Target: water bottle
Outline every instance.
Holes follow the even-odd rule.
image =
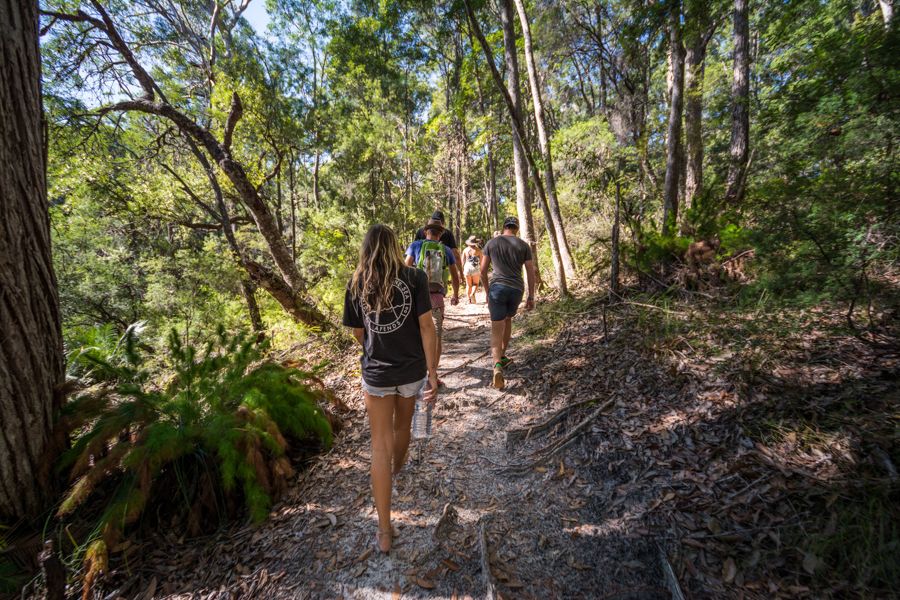
[[[414,412],[412,422],[412,439],[424,439],[430,437],[431,433],[432,413],[432,404],[425,402],[421,394],[416,399],[414,408]]]

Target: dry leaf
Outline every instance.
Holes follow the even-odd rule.
[[[723,580],[727,583],[732,583],[737,575],[737,567],[733,558],[729,557],[725,561],[723,566],[722,573]]]
[[[814,574],[821,564],[820,559],[814,554],[807,552],[804,556],[802,563],[803,568],[806,572],[810,574]]]

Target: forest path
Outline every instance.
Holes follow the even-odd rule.
[[[445,384],[434,411],[432,437],[426,442],[413,440],[410,460],[395,486],[392,517],[399,534],[388,556],[373,550],[376,516],[369,489],[370,452],[368,426],[357,379],[345,378],[341,385],[352,393],[350,419],[332,451],[318,458],[281,500],[264,524],[217,536],[198,559],[189,593],[180,585],[178,598],[392,598],[484,598],[489,592],[482,565],[489,560],[494,598],[662,598],[656,555],[648,545],[625,537],[615,519],[604,520],[598,485],[560,454],[549,467],[537,467],[519,476],[507,474],[502,467],[525,459],[524,448],[506,449],[506,430],[542,421],[551,411],[533,406],[528,389],[542,365],[528,363],[527,347],[514,336],[509,353],[515,362],[507,369],[507,388],[501,392],[490,387],[489,324],[483,291],[474,305],[449,306],[445,317],[444,350],[439,373]],[[224,579],[219,568],[203,570],[211,562],[226,568]]]

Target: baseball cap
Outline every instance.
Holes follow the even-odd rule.
[[[513,216],[509,216],[504,219],[503,226],[504,228],[519,229],[519,222],[517,218]]]
[[[444,214],[441,210],[435,210],[431,216],[431,220],[437,221],[441,221],[439,222],[443,223],[445,222]]]

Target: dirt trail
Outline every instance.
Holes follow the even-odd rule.
[[[178,569],[178,588],[162,584],[143,598],[166,593],[178,598],[482,598],[491,593],[502,598],[665,598],[656,547],[639,535],[630,535],[622,520],[603,518],[605,504],[614,494],[613,487],[584,474],[597,468],[589,450],[578,446],[561,454],[546,468],[531,469],[522,476],[506,474],[502,467],[525,458],[531,442],[507,450],[506,430],[538,422],[552,412],[547,402],[536,408],[528,388],[547,371],[527,363],[526,348],[514,338],[510,354],[515,361],[508,370],[506,391],[490,388],[489,325],[483,292],[477,305],[447,306],[441,374],[445,386],[435,409],[433,435],[427,444],[413,441],[411,460],[395,487],[393,518],[399,534],[388,556],[372,550],[377,519],[369,491],[369,435],[357,382],[346,381],[353,413],[334,450],[321,457],[298,480],[263,525],[219,534],[198,548],[196,542],[182,554],[175,548],[158,549],[158,563],[169,563],[143,576],[144,588]],[[120,590],[127,597],[141,597],[140,589]],[[491,592],[482,565],[489,563]]]

